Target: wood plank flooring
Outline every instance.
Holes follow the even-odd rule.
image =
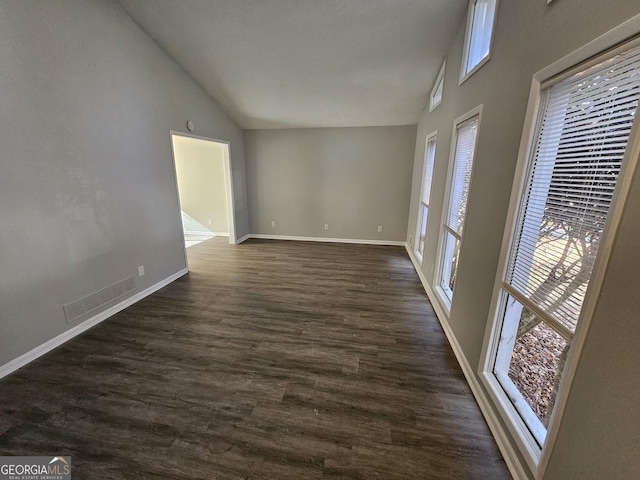
[[[229,246],[224,238],[217,237],[189,249],[190,274],[15,373],[0,381],[0,455],[71,455],[74,479],[275,479],[499,479],[510,477],[403,247],[250,240],[239,246]]]

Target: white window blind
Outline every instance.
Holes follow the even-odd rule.
[[[416,251],[420,257],[424,254],[424,246],[430,201],[434,162],[435,158],[437,137],[433,135],[428,138],[425,149],[425,160],[421,200],[419,211]]]
[[[489,55],[495,15],[496,0],[474,0],[472,8],[471,30],[468,38],[467,56],[465,69],[465,73],[468,73],[485,58]]]
[[[471,177],[479,119],[480,117],[476,116],[459,125],[457,129],[456,142],[453,161],[450,196],[446,225],[451,231],[461,237],[467,208],[467,203]]]
[[[447,301],[452,302],[458,273],[458,263],[469,191],[480,115],[476,114],[460,124],[456,125],[453,156],[452,160],[448,202],[441,242],[440,257],[439,286]]]
[[[580,313],[616,185],[640,97],[640,46],[616,56],[587,70],[559,82],[543,91],[536,145],[532,154],[532,167],[520,210],[505,286],[521,300],[545,313],[544,320],[567,338],[573,334]]]
[[[436,148],[436,136],[428,140],[426,148],[425,163],[426,161],[424,178],[423,183],[422,198],[422,202],[428,207],[430,203],[431,188],[434,164]]]

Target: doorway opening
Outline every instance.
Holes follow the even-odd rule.
[[[231,166],[230,161],[229,142],[172,131],[171,137],[180,213],[182,222],[186,256],[186,249],[217,236],[228,237],[230,244],[236,244]]]

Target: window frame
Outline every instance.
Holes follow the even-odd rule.
[[[493,370],[498,350],[504,311],[503,288],[509,265],[509,257],[514,240],[522,198],[527,188],[529,170],[533,161],[532,151],[536,145],[536,127],[540,113],[542,93],[544,89],[640,43],[640,39],[634,37],[640,33],[640,16],[637,16],[536,73],[532,80],[510,200],[483,346],[478,367],[478,374],[490,398],[514,439],[522,455],[536,478],[542,478],[550,459],[579,359],[593,315],[601,286],[631,182],[640,154],[640,108],[637,112],[632,126],[613,198],[581,312],[562,374],[561,381],[543,445],[540,446],[505,391],[505,387],[499,382]]]
[[[430,94],[429,107],[429,114],[433,111],[442,103],[444,96],[444,86],[446,66],[446,60],[445,58],[437,76]],[[442,91],[439,102],[435,103],[434,99],[440,84],[442,84]]]
[[[455,119],[453,122],[448,168],[445,186],[444,200],[440,224],[439,238],[433,283],[436,296],[443,307],[446,314],[450,313],[453,297],[450,299],[444,290],[440,285],[443,272],[445,244],[445,239],[446,235],[450,230],[447,225],[447,220],[449,215],[450,201],[450,197],[452,189],[454,160],[456,151],[457,139],[457,131],[459,126],[477,116],[478,118],[478,128],[474,148],[474,153],[470,176],[471,180],[469,186],[470,190],[473,182],[473,176],[476,163],[478,141],[482,119],[483,105],[482,104]],[[465,229],[468,216],[466,214],[464,220],[462,227],[463,235],[458,239],[459,243],[458,249],[461,253],[462,249]]]
[[[473,22],[475,10],[475,6],[478,0],[469,0],[467,19],[463,53],[460,74],[459,85],[461,85],[487,63],[491,59],[495,34],[496,30],[499,6],[500,0],[491,0],[495,2],[494,15],[492,20],[491,27],[492,28],[489,43],[489,50],[486,56],[482,59],[468,71],[466,70],[468,61],[469,54],[471,50],[471,43]]]
[[[421,213],[424,205],[429,213],[431,203],[433,180],[433,170],[435,166],[435,157],[437,153],[437,144],[438,130],[426,135],[425,144],[425,148],[423,158],[422,178],[420,192],[417,218],[416,233],[415,237],[416,241],[414,247],[414,252],[421,263],[422,263],[424,255],[424,241],[422,247],[423,253],[419,252],[421,235],[422,217]],[[425,178],[427,173],[428,163],[427,159],[428,151],[428,146],[431,141],[433,141],[435,146],[434,159],[432,166],[429,202],[425,205],[423,201],[423,197],[425,186]],[[428,214],[427,212],[427,223],[425,226],[425,240],[426,238],[426,230],[428,223]]]

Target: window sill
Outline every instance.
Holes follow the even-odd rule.
[[[542,449],[526,423],[523,420],[520,413],[511,402],[510,398],[511,394],[518,396],[525,402],[525,400],[512,382],[513,388],[513,392],[508,393],[496,376],[492,372],[484,371],[480,371],[479,376],[486,389],[493,404],[505,423],[514,440],[531,471],[535,473],[538,469],[542,452]]]
[[[436,296],[444,311],[447,315],[447,320],[451,310],[451,301],[445,291],[441,286],[437,285],[435,287]]]
[[[459,87],[461,85],[468,79],[472,76],[486,64],[491,58],[491,53],[490,53],[485,57],[468,72],[464,73],[464,66],[461,72],[459,83]]]

